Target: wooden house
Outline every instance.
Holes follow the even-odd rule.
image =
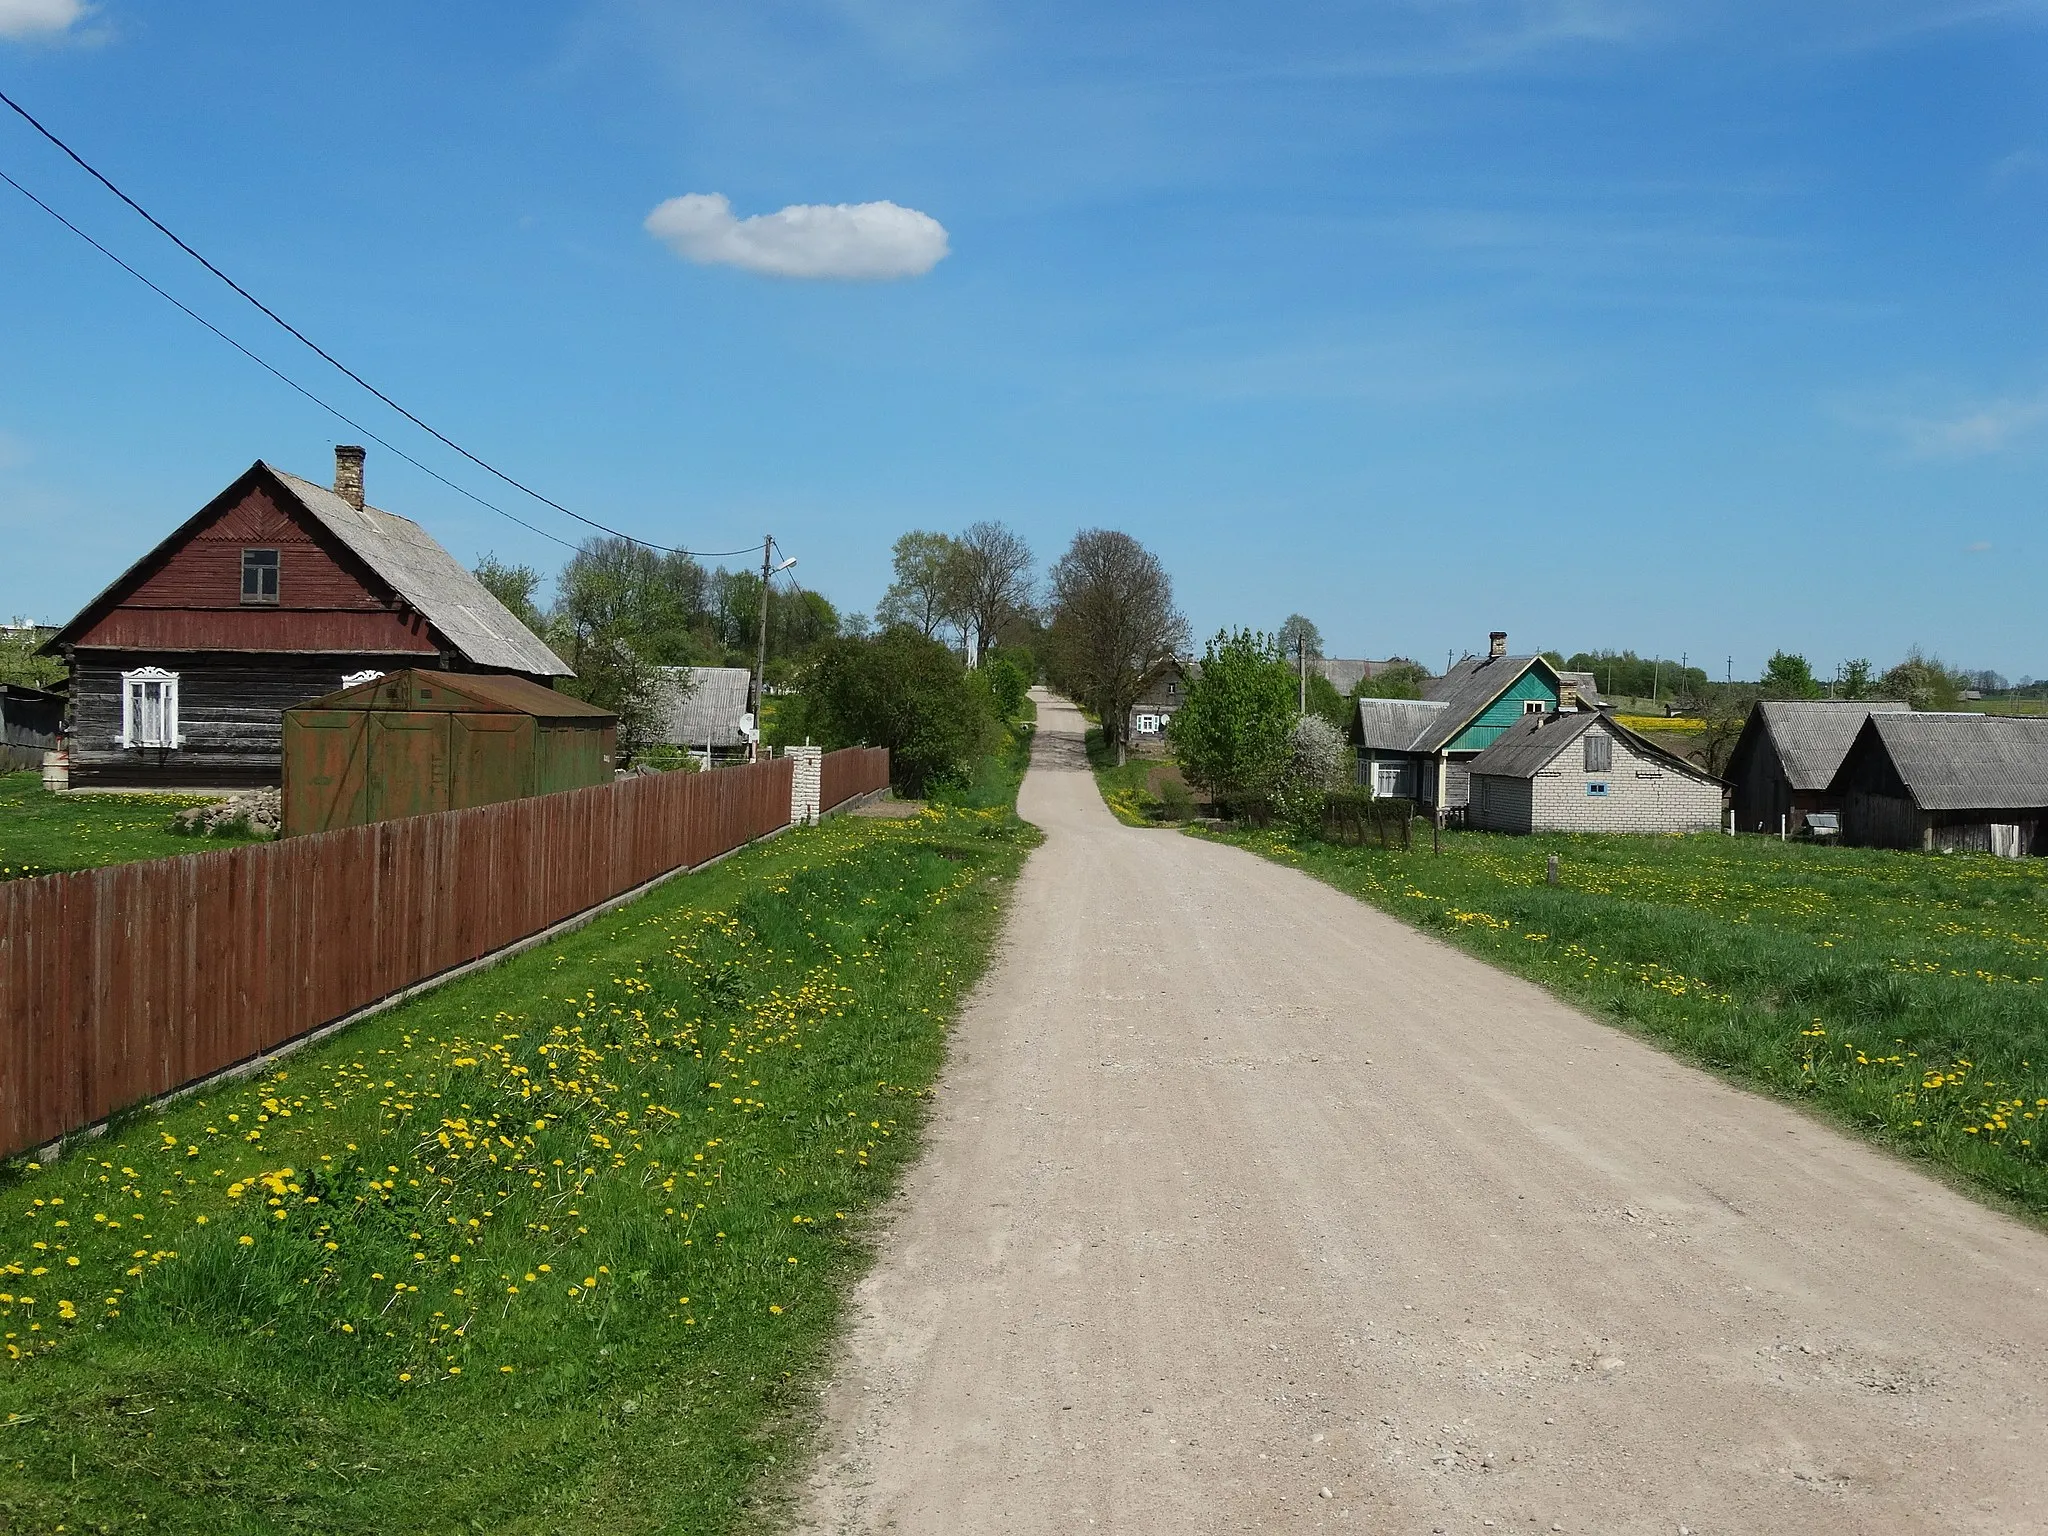
[[[659,723],[654,732],[654,740],[705,755],[707,761],[743,760],[751,754],[748,707],[753,673],[744,667],[656,667],[655,700]]]
[[[62,693],[16,684],[0,683],[0,773],[41,767],[44,752],[57,747],[64,705]]]
[[[1487,657],[1466,659],[1426,685],[1422,700],[1359,699],[1350,738],[1357,749],[1358,781],[1374,795],[1407,797],[1437,812],[1461,811],[1469,800],[1469,764],[1524,715],[1576,711],[1581,707],[1576,691],[1543,655],[1510,656],[1504,631],[1492,633]]]
[[[1840,804],[1842,841],[1854,845],[1946,852],[1980,852],[2012,857],[2048,854],[2048,718],[1989,716],[1975,713],[1879,712],[1866,717],[1829,788]]]
[[[1732,786],[1731,808],[1738,832],[1797,833],[1805,827],[1808,814],[1839,812],[1842,806],[1829,787],[1859,731],[1872,713],[1905,713],[1910,706],[1896,701],[1789,700],[1760,702],[1753,706],[1729,758],[1726,776]]]
[[[1471,784],[1466,823],[1475,828],[1515,833],[1540,831],[1670,833],[1714,830],[1720,823],[1724,787],[1719,779],[1621,725],[1607,712],[1590,710],[1565,713],[1532,713],[1515,721],[1467,765]]]
[[[1185,702],[1188,684],[1200,676],[1200,662],[1170,658],[1156,667],[1144,690],[1130,708],[1128,720],[1127,745],[1132,752],[1148,756],[1163,756],[1167,750],[1167,729],[1172,717]]]
[[[418,524],[364,503],[362,448],[337,447],[335,485],[320,486],[258,462],[112,583],[43,647],[67,656],[72,672],[69,742],[74,785],[242,786],[280,781],[282,713],[293,706],[400,667],[508,673],[545,683],[572,671]]]

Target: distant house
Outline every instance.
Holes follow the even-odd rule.
[[[1425,685],[1423,700],[1359,699],[1350,737],[1358,750],[1358,781],[1376,796],[1398,795],[1444,812],[1462,809],[1469,799],[1468,764],[1525,715],[1576,711],[1581,707],[1576,689],[1541,655],[1509,656],[1504,632],[1492,633],[1487,657],[1468,659]]]
[[[572,671],[418,524],[364,503],[362,448],[337,447],[335,487],[318,486],[259,461],[110,585],[43,646],[68,657],[72,674],[69,744],[74,785],[236,786],[279,782],[283,710],[404,666],[516,674],[545,684]]]
[[[1910,707],[1903,702],[1815,700],[1811,701],[1761,701],[1753,707],[1728,761],[1726,776],[1733,788],[1731,803],[1737,831],[1777,833],[1802,831],[1810,814],[1840,811],[1840,802],[1829,787],[1865,720],[1873,713],[1905,713]]]
[[[747,668],[722,667],[657,667],[656,699],[660,724],[655,734],[659,742],[684,748],[713,760],[746,756],[752,744],[746,730],[751,673]]]
[[[1129,710],[1127,743],[1132,751],[1145,755],[1157,756],[1165,754],[1167,725],[1184,703],[1188,684],[1200,675],[1200,663],[1171,657],[1156,667],[1143,692]]]
[[[2048,854],[2048,718],[1988,716],[1974,713],[1870,713],[1859,729],[1829,788],[1842,807],[1842,841],[1856,845],[1947,852],[1983,852],[2008,857]]]
[[[1719,826],[1723,795],[1722,781],[1623,726],[1604,710],[1531,714],[1518,719],[1466,766],[1471,785],[1466,824],[1476,828],[1515,833],[1547,831],[1665,833],[1711,830]]]

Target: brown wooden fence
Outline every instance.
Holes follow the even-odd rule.
[[[889,754],[887,748],[848,748],[825,754],[820,763],[820,807],[828,811],[855,797],[885,789],[889,786]]]
[[[0,883],[0,1156],[31,1148],[252,1058],[444,971],[481,958],[680,867],[697,865],[789,824],[793,764],[777,760],[713,772],[668,774],[221,851]],[[867,784],[877,773],[866,748],[825,757],[825,784]]]

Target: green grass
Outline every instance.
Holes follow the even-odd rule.
[[[194,1532],[714,1532],[732,1528],[801,1452],[809,1428],[801,1406],[869,1251],[866,1221],[914,1151],[952,1013],[988,958],[1009,883],[1035,834],[1003,808],[927,811],[904,822],[837,817],[670,884],[575,934],[463,979],[284,1061],[277,1070],[85,1141],[52,1167],[17,1164],[0,1203],[0,1530]]]
[[[1090,726],[1085,735],[1086,752],[1097,783],[1106,804],[1119,821],[1132,826],[1159,826],[1163,815],[1163,805],[1154,788],[1154,776],[1167,767],[1161,760],[1131,756],[1121,767],[1115,763],[1114,754],[1106,745],[1100,727]]]
[[[208,802],[206,797],[142,794],[51,794],[41,788],[40,775],[32,771],[0,776],[0,879],[17,878],[186,853],[252,840],[245,837],[220,837],[202,841],[170,831],[176,810]]]
[[[2048,1218],[2048,1157],[2044,1157],[2048,1082],[2048,863],[1817,847],[1761,838],[1444,834],[1442,855],[1432,855],[1426,830],[1409,853],[1296,841],[1286,833],[1226,832],[1226,840],[1291,864],[1699,1062],[1758,1088],[1802,1102],[2039,1219]],[[1561,886],[1546,885],[1546,856],[1560,857]]]

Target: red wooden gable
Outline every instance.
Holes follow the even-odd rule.
[[[434,654],[439,650],[428,624],[323,527],[252,473],[168,539],[97,601],[68,641],[77,647],[126,650]],[[242,599],[242,551],[273,548],[280,555],[277,602],[246,605]]]

